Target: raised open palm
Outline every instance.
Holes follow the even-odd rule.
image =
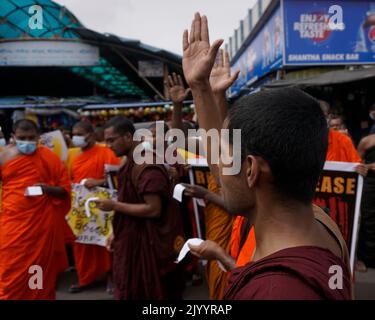
[[[213,92],[218,93],[225,92],[236,80],[239,74],[239,70],[231,76],[230,62],[229,55],[227,51],[224,56],[224,52],[221,48],[218,61],[214,66],[211,72],[210,79],[209,79],[211,87]]]
[[[173,75],[168,75],[168,81],[164,83],[167,87],[169,92],[170,99],[171,99],[173,103],[182,103],[187,97],[190,91],[190,89],[186,90],[182,79],[180,75],[177,76],[174,72]]]
[[[197,12],[191,26],[190,37],[186,29],[183,36],[183,67],[185,78],[189,85],[199,84],[203,81],[208,81],[214,64],[217,52],[224,40],[217,40],[211,47],[209,41],[208,24],[206,16],[201,17]]]

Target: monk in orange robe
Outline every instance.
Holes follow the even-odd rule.
[[[326,157],[326,161],[349,162],[357,163],[361,163],[362,160],[355,147],[350,137],[346,134],[342,133],[337,130],[330,128],[328,132],[328,147]],[[325,101],[319,100],[320,107],[328,124],[331,118],[330,113],[330,105]],[[367,175],[367,170],[364,165],[359,165],[356,170],[362,175]]]
[[[78,148],[74,148],[74,147],[68,149],[68,154],[67,158],[65,162],[68,170],[69,179],[72,180],[72,163],[76,156],[80,154],[82,149]],[[69,248],[67,247],[73,248],[76,238],[76,237],[67,222],[65,220],[64,227],[64,241],[67,248]]]
[[[120,165],[120,159],[116,157],[112,150],[105,146],[96,145],[94,130],[90,123],[84,122],[78,122],[73,129],[73,143],[75,147],[79,147],[81,150],[71,161],[70,175],[73,183],[81,183],[82,180],[86,180],[84,184],[89,189],[95,187],[105,185],[105,164],[116,165]],[[75,262],[79,283],[79,285],[72,285],[70,292],[79,292],[83,287],[88,285],[97,279],[101,275],[111,270],[111,257],[109,251],[104,247],[88,244],[75,243],[73,247]]]
[[[1,130],[1,126],[0,129],[0,151],[1,153],[4,149],[6,145],[6,141],[3,133]],[[2,187],[2,183],[0,180],[0,213],[1,211],[1,201]]]
[[[236,266],[239,267],[243,266],[250,262],[255,251],[256,244],[254,227],[248,222],[248,219],[242,216],[237,216],[233,224],[231,236],[231,248],[230,253],[232,257],[236,260]]]
[[[229,253],[230,249],[230,238],[233,221],[233,217],[229,215],[226,211],[213,203],[209,202],[204,209],[205,217],[206,239],[214,241],[227,252]],[[222,271],[216,261],[208,261],[206,268],[206,277],[210,293],[210,300],[221,300],[223,296],[227,281],[228,274]],[[208,181],[208,189],[216,194],[219,194],[219,188],[210,174]]]
[[[70,184],[65,167],[59,158],[50,150],[36,144],[39,138],[37,126],[31,120],[21,120],[16,122],[13,129],[16,145],[7,147],[0,155],[0,172],[3,185],[2,202],[2,210],[0,214],[0,300],[10,299],[15,300],[48,299],[55,299],[56,275],[66,267],[66,258],[62,240],[63,236],[62,220],[64,216],[70,209]],[[43,194],[36,196],[25,196],[26,188],[39,185]]]
[[[353,144],[353,143],[350,137],[336,130],[329,129],[328,142],[328,148],[327,152],[326,161],[350,162],[357,163],[361,163],[362,160]]]

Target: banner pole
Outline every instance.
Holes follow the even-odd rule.
[[[197,228],[198,238],[202,239],[202,233],[200,224],[199,213],[197,202],[197,200],[195,199],[193,199],[194,210],[194,214]],[[189,176],[191,184],[195,184],[194,182],[193,171],[191,168],[189,171]]]

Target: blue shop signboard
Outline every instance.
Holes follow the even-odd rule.
[[[349,0],[333,1],[321,0],[315,1],[283,0],[283,7],[285,42],[284,65],[323,65],[346,64],[370,64],[375,62],[375,1],[361,1]]]
[[[239,69],[241,72],[239,77],[230,90],[230,95],[235,95],[240,91],[242,87],[248,86],[255,82],[260,78],[270,72],[279,69],[282,65],[283,40],[282,37],[282,20],[280,7],[278,7],[271,16],[262,28],[260,32],[255,36],[246,49],[232,66],[232,73]]]

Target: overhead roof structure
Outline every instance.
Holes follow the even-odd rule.
[[[375,78],[375,67],[369,67],[362,69],[348,69],[331,71],[319,74],[319,75],[307,78],[302,79],[288,80],[279,80],[265,84],[264,87],[270,89],[274,88],[293,87],[306,88],[319,86],[332,85],[342,84],[366,80]]]
[[[145,77],[139,71],[139,62],[144,61],[157,61],[163,63],[169,71],[182,74],[181,57],[170,52],[147,45],[137,40],[123,38],[110,34],[102,34],[85,28],[77,18],[66,8],[50,0],[1,0],[0,13],[0,43],[19,41],[33,41],[38,40],[80,42],[98,46],[100,55],[99,64],[94,66],[52,67],[14,67],[6,66],[0,67],[0,77],[7,80],[0,87],[0,96],[39,96],[72,97],[98,95],[120,100],[135,101],[164,100],[163,90],[164,86],[162,77]],[[42,7],[43,11],[43,29],[31,29],[28,24],[32,15],[29,11],[30,7],[35,5]]]
[[[0,39],[40,38],[79,39],[79,35],[74,32],[74,29],[83,27],[76,17],[67,9],[50,0],[2,0],[0,8]],[[30,7],[35,5],[40,5],[43,9],[43,29],[31,29],[29,26],[29,20],[31,15],[29,12]]]

